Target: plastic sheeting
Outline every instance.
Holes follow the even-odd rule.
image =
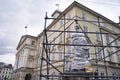
[[[73,59],[71,62],[70,58],[71,56],[69,52],[66,56],[65,55],[66,61],[65,69],[66,71],[70,71],[84,69],[86,65],[91,65],[89,61],[88,62],[88,57],[89,47],[85,46],[82,46],[83,45],[87,45],[88,44],[86,38],[85,40],[84,34],[80,33],[74,33],[76,34],[72,34],[71,41],[73,45],[76,45],[74,46],[73,47],[73,51],[72,49],[73,55]],[[79,46],[80,44],[81,46]]]

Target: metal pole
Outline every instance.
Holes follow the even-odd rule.
[[[95,53],[96,59],[96,66],[97,64],[96,68],[97,67],[96,71],[98,72],[98,62],[97,58],[98,60],[97,56],[96,47],[93,49],[95,49]]]
[[[66,48],[65,43],[65,14],[64,17],[64,54],[63,65],[63,73],[65,70],[64,71],[65,67],[64,69],[65,66],[65,46]]]
[[[90,23],[94,22],[98,23],[98,21],[84,20],[86,19],[82,20],[84,19],[77,19],[73,18],[71,19],[65,18],[65,20],[74,20],[81,21],[85,22],[83,21],[87,22],[91,22]],[[110,21],[108,22],[101,22],[99,23],[103,23],[112,24],[118,26],[119,23],[115,23],[115,22]],[[60,20],[64,20],[64,18],[46,18],[49,19]]]
[[[44,43],[42,44],[45,46],[43,46],[45,50],[46,54],[46,60],[49,61],[50,61],[49,56],[49,52],[48,54],[49,49],[49,45],[44,45]],[[47,31],[46,27],[44,31],[45,33],[45,43],[48,43],[47,35],[46,31],[47,33]],[[46,62],[47,64],[47,75],[49,75],[49,66],[48,62]],[[47,80],[49,80],[49,76],[47,76]]]
[[[47,32],[64,32],[77,33],[83,33],[96,34],[112,34],[116,36],[119,36],[120,34],[120,33],[116,33],[108,32],[110,33],[106,32],[100,32],[102,33],[96,32],[80,32],[72,31],[68,31],[56,30],[47,30]],[[52,35],[52,34],[51,33],[51,35]]]
[[[86,37],[90,44],[94,45],[90,39],[86,33],[82,28],[79,24],[79,26],[81,30],[83,34],[84,32],[85,37]],[[75,20],[76,24],[78,24],[77,20]],[[94,46],[94,47],[95,47],[96,46]]]
[[[102,52],[103,50],[103,55],[105,68],[106,76],[108,76],[108,72],[107,74],[108,70],[107,72],[107,67],[105,59],[105,53],[103,48]],[[98,21],[99,29],[100,33],[102,32],[100,23],[100,19],[98,15]],[[103,45],[103,39],[102,34],[100,34],[102,45]],[[108,78],[106,79],[108,80]]]
[[[102,59],[104,59],[116,53],[120,52],[120,50],[116,50],[118,51],[113,52],[107,56]]]
[[[59,45],[72,46],[84,46],[97,47],[104,47],[99,51],[97,53],[104,49],[104,48],[109,47],[117,47],[115,46],[103,45],[81,45],[69,44],[56,43],[44,43],[44,45]],[[116,46],[119,47],[120,47],[120,46]],[[119,36],[119,38],[120,38],[120,37]]]
[[[43,60],[44,49],[44,45],[43,43],[42,50],[41,58],[40,69],[40,78],[38,79],[42,80],[42,72]],[[46,29],[46,25],[47,21],[46,18],[47,18],[47,14],[46,12],[45,20],[44,29]],[[44,44],[45,36],[45,32],[43,32],[43,42]]]

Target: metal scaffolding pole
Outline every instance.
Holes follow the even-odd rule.
[[[107,79],[113,78],[113,76],[108,76],[107,64],[106,63],[106,58],[114,54],[115,54],[120,51],[120,50],[118,50],[106,56],[104,50],[104,49],[108,47],[112,47],[113,49],[113,47],[117,48],[115,47],[120,47],[120,46],[118,46],[114,45],[116,46],[111,45],[113,46],[109,45],[111,44],[120,38],[120,33],[106,32],[102,32],[102,28],[100,24],[101,23],[107,23],[105,22],[100,22],[100,18],[98,16],[98,21],[92,21],[77,19],[66,19],[64,14],[64,18],[49,18],[47,17],[47,13],[46,12],[45,21],[43,33],[43,41],[42,52],[41,56],[40,71],[40,78],[38,79],[42,80],[42,77],[46,78],[47,80],[52,79],[56,79],[61,76],[61,77],[66,79],[69,80],[70,78],[68,77],[79,77],[84,78],[89,77],[91,79],[97,76],[94,75],[93,74],[91,75],[73,75],[75,74],[79,74],[77,73],[65,73],[64,69],[65,65],[65,58],[66,50],[66,46],[88,46],[92,48],[93,47],[95,51],[94,53],[92,52],[95,57],[96,67],[97,68],[96,71],[99,72],[99,68],[98,63],[99,61],[103,61],[104,63],[105,70],[106,76],[104,76],[104,80],[105,79],[109,80]],[[78,23],[78,21],[82,21],[92,23],[90,22],[95,22],[99,24],[98,26],[99,28],[99,32],[85,32],[79,24],[79,26],[81,30],[81,32],[71,31],[66,31],[67,28],[71,26],[75,22],[77,25]],[[63,51],[61,51],[61,54],[63,54],[63,60],[59,61],[60,60],[56,60],[54,61],[63,62],[63,71],[59,70],[56,66],[51,63],[50,61],[53,61],[50,58],[50,54],[53,53],[59,54],[59,50],[58,52],[53,52],[55,51],[52,52],[50,48],[50,45],[54,45],[63,46]],[[67,32],[72,33],[83,33],[90,44],[86,45],[78,45],[70,44],[66,43],[66,33],[69,33]],[[46,27],[47,21],[49,19],[52,19],[58,21],[58,20],[62,20],[64,21],[63,30],[51,30]],[[88,36],[87,34],[100,34],[101,40],[102,45],[101,43],[101,45],[97,45],[91,41],[91,40]],[[110,34],[115,36],[118,38],[116,38],[112,41],[106,45],[103,44],[103,39],[102,35],[104,34]],[[56,37],[50,42],[49,43],[49,39],[48,37],[47,32],[54,32],[58,33],[57,32],[60,34],[56,35]],[[63,34],[63,42],[61,43],[51,43],[53,42],[57,39],[59,39],[57,38],[61,35]],[[54,68],[59,74],[60,72],[60,75],[51,75],[50,72],[50,68]],[[97,56],[99,52],[102,52],[103,54],[103,58],[100,60],[98,60]],[[43,73],[43,61],[47,62],[46,63],[46,74]],[[68,25],[66,27],[66,20],[71,20],[72,22]],[[119,23],[114,23],[110,22],[106,24],[112,24],[116,25]],[[98,51],[96,51],[97,46],[98,47],[103,47]],[[98,76],[96,77],[100,78],[102,76]],[[120,77],[116,77],[114,78],[118,78]],[[50,37],[52,35],[51,33]],[[46,55],[43,54],[45,53]]]
[[[73,19],[65,18],[65,20],[75,20],[85,22],[91,22],[92,23],[93,22],[98,23],[98,21],[94,21],[83,19]],[[106,22],[100,21],[100,23],[102,23],[113,24],[117,25],[120,24],[120,23],[110,22]],[[64,18],[49,18],[51,17],[47,18],[47,19],[58,20],[64,20]]]
[[[104,57],[105,57],[105,53],[103,48],[102,53],[103,51],[103,56],[104,60],[103,58],[105,67],[106,76],[108,76],[107,65],[106,66],[106,61]],[[98,22],[100,34],[102,32],[100,23],[100,19],[98,15]],[[103,46],[103,38],[101,34],[100,35],[102,44]],[[107,78],[107,80],[108,80],[108,79]]]
[[[42,74],[43,76],[42,72],[43,60],[44,48],[44,44],[43,46],[42,44],[42,53],[40,57],[41,57],[40,70],[40,78],[38,79],[42,80]],[[44,31],[46,29],[46,28],[47,19],[46,21],[47,16],[47,12],[45,17]],[[43,44],[46,42],[45,41],[45,33],[43,30],[43,37],[42,35],[43,39]]]

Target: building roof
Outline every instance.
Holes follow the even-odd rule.
[[[21,37],[16,49],[18,50],[18,49],[23,43],[27,38],[33,38],[37,39],[37,37],[29,35],[24,35]]]
[[[0,63],[0,67],[3,68],[13,68],[12,64],[8,64],[1,62]]]
[[[0,63],[0,67],[3,67],[5,63],[1,62]]]
[[[5,67],[3,68],[13,68],[12,65],[13,64],[8,64],[3,66]]]
[[[70,5],[62,12],[60,14],[57,18],[61,18],[62,17],[70,10],[74,7],[76,6],[85,10],[88,12],[90,12],[90,13],[95,15],[98,16],[98,17],[103,19],[107,21],[112,24],[113,22],[113,25],[119,28],[120,28],[120,25],[115,23],[115,22],[100,14],[85,6],[81,4],[76,1],[75,1]],[[49,24],[47,28],[49,29],[51,27],[59,20],[53,20],[53,21],[50,25]],[[37,37],[40,37],[43,33],[42,31]]]
[[[61,14],[62,12],[58,10],[55,10],[51,16],[53,16],[57,13]]]
[[[98,17],[103,19],[117,27],[120,28],[120,25],[117,24],[113,21],[100,14],[85,6],[81,4],[76,1],[75,1],[70,5],[62,12],[61,13],[57,18],[61,18],[62,17],[70,10],[74,7],[76,6],[85,10],[88,12],[89,12],[94,15],[98,16]],[[54,20],[47,28],[49,28],[55,24],[58,20]],[[39,36],[42,34],[38,35]]]

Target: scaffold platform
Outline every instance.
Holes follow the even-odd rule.
[[[66,72],[64,73],[63,77],[65,77],[65,79],[64,80],[91,80],[92,77],[93,75],[93,72],[84,72],[84,71]],[[67,78],[67,79],[66,79]]]

